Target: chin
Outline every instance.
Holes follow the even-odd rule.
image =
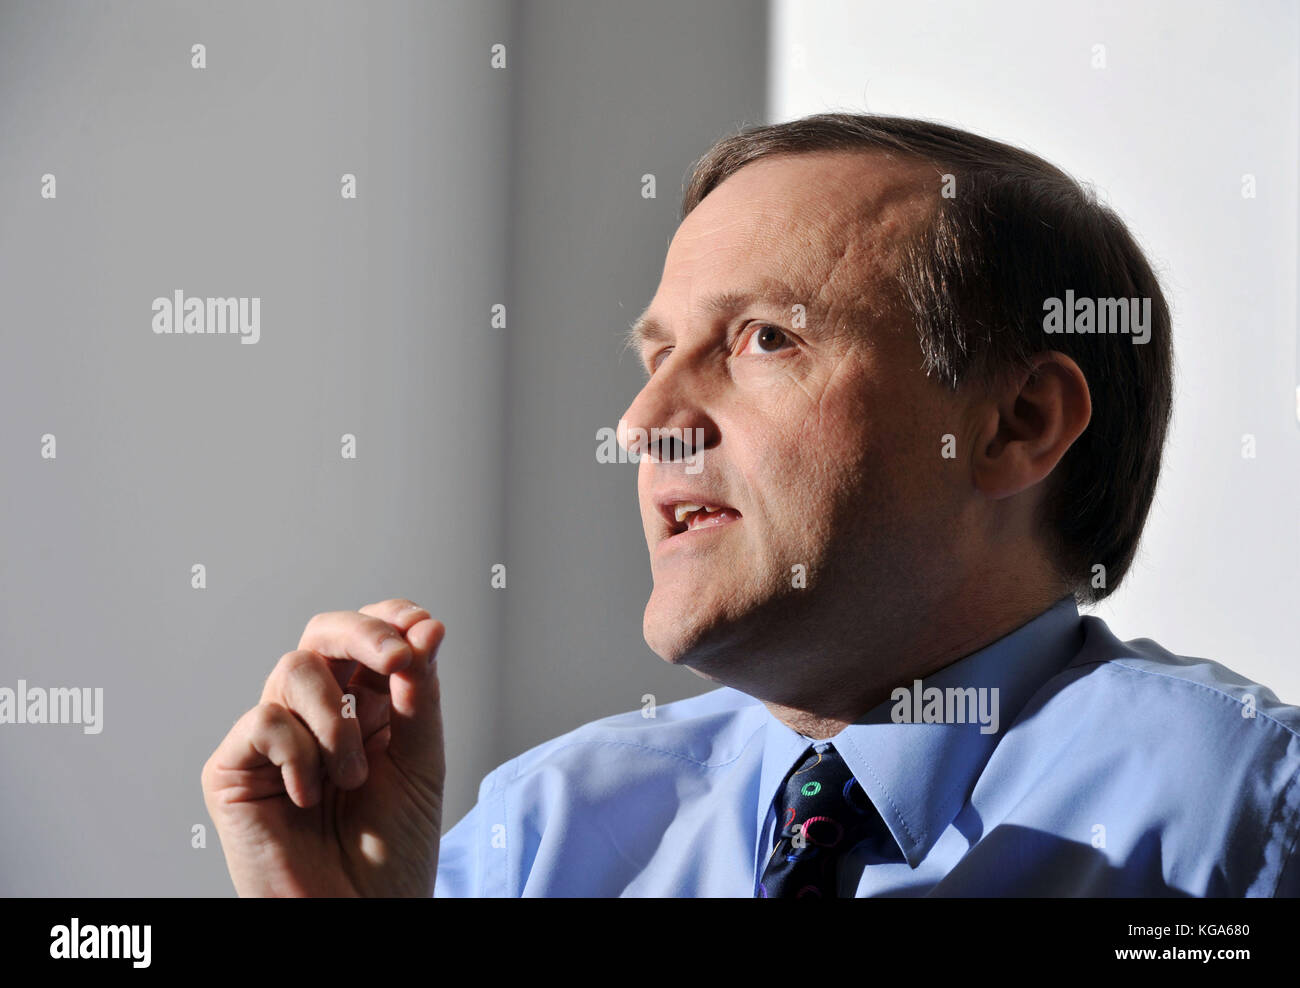
[[[700,641],[707,629],[698,627],[696,616],[679,601],[656,601],[653,594],[643,616],[643,635],[649,648],[667,663],[675,665],[687,664],[693,654],[698,651]]]
[[[649,648],[668,664],[686,666],[703,678],[711,680],[716,678],[700,668],[715,665],[718,658],[735,648],[735,630],[720,612],[720,604],[687,595],[674,595],[672,599],[656,600],[652,594],[643,618],[643,636]]]
[[[683,636],[680,629],[668,629],[661,626],[663,622],[652,622],[647,618],[643,624],[643,636],[648,647],[664,661],[670,664],[677,665],[683,664],[688,657],[691,650],[687,638]]]

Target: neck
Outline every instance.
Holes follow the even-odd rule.
[[[863,628],[839,640],[875,642],[868,652],[859,647],[846,655],[824,650],[801,658],[810,672],[793,695],[763,695],[746,689],[763,701],[772,715],[792,729],[813,739],[829,739],[888,699],[895,687],[929,676],[1000,639],[1041,614],[1069,592],[1065,587],[1050,585],[1036,593],[1015,595],[1000,591],[998,595],[969,590],[928,606],[905,621],[892,620],[889,629]]]

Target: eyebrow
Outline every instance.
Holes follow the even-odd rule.
[[[823,314],[824,307],[813,292],[798,290],[781,282],[773,282],[756,289],[720,292],[706,296],[699,304],[702,314],[709,316],[716,316],[737,311],[759,303],[771,309],[789,309],[798,303],[806,306],[806,314],[810,322]],[[625,349],[634,350],[640,357],[649,343],[668,339],[672,336],[659,320],[649,315],[647,309],[630,326],[625,336]]]

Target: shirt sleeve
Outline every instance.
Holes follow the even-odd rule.
[[[1273,897],[1295,898],[1300,897],[1300,769],[1298,768],[1287,785],[1274,816],[1279,820],[1277,840],[1281,848],[1282,857],[1277,883],[1273,893]]]
[[[469,898],[515,896],[519,894],[509,880],[512,869],[508,852],[505,780],[515,762],[509,762],[488,774],[480,784],[477,802],[466,815],[441,837],[434,897]]]
[[[441,838],[434,892],[434,898],[449,897],[455,898],[480,897],[482,893],[480,838],[481,803],[476,803],[466,815]]]

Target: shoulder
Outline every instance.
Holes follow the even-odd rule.
[[[1063,804],[1085,814],[1090,825],[1104,824],[1108,851],[1118,869],[1133,870],[1150,857],[1149,842],[1155,841],[1163,883],[1196,895],[1283,895],[1300,876],[1287,877],[1300,831],[1300,708],[1281,702],[1270,689],[1211,659],[1180,655],[1145,637],[1121,642],[1098,617],[1082,617],[1082,648],[1064,668],[1042,685],[1016,717],[994,751],[989,785],[1001,789],[1009,817],[1029,806],[1055,813]]]
[[[1100,618],[1084,616],[1082,648],[1072,661],[1036,693],[1008,733],[1021,735],[1012,750],[1047,753],[1038,765],[1054,764],[1086,790],[1109,794],[1134,817],[1190,821],[1201,838],[1226,846],[1234,841],[1269,846],[1272,853],[1288,853],[1300,828],[1300,708],[1284,703],[1268,688],[1211,659],[1176,654],[1149,638],[1120,641]]]
[[[1300,708],[1282,702],[1270,689],[1243,676],[1216,660],[1176,654],[1147,637],[1121,642],[1099,617],[1082,617],[1084,645],[1071,663],[1047,685],[1049,693],[1053,690],[1079,701],[1091,694],[1114,701],[1107,718],[1130,725],[1144,719],[1167,725],[1176,723],[1184,729],[1163,736],[1172,741],[1191,731],[1204,738],[1250,743],[1250,749],[1287,751],[1300,756]],[[1205,755],[1239,760],[1245,752],[1240,749],[1206,748]]]
[[[600,769],[603,765],[614,765],[634,776],[638,766],[666,768],[675,763],[684,768],[710,769],[734,762],[762,726],[762,703],[735,689],[722,687],[691,698],[659,705],[648,694],[640,708],[600,718],[534,746],[494,770],[483,779],[479,797],[555,767],[569,773]]]

